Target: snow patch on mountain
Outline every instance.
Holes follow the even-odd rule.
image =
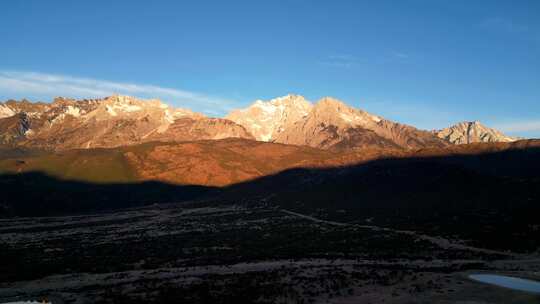
[[[81,112],[79,108],[70,105],[70,106],[67,107],[65,113],[66,114],[76,117],[80,117],[81,116]]]
[[[306,100],[303,96],[290,94],[288,95],[272,99],[268,101],[256,100],[252,105],[245,109],[236,110],[230,113],[226,118],[235,122],[243,126],[260,141],[272,141],[276,138],[278,134],[306,116],[307,116],[313,106],[310,102]]]
[[[112,116],[116,116],[118,115],[114,109],[114,107],[107,105],[106,108],[106,112]]]
[[[11,109],[11,108],[6,105],[0,103],[0,118],[9,117],[10,117],[16,114],[16,112]]]

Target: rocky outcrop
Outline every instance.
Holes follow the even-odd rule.
[[[280,124],[268,128],[280,131],[269,134],[264,140],[280,143],[309,146],[326,149],[350,149],[371,147],[386,148],[402,148],[411,149],[429,146],[443,147],[446,143],[429,132],[419,130],[410,126],[395,123],[362,110],[355,109],[336,99],[329,97],[322,99],[313,106],[303,106],[301,111],[294,111],[294,115],[290,114],[286,117],[295,117],[294,123]],[[259,120],[271,125],[277,121],[267,118],[263,115],[252,115],[253,109],[261,106],[259,101],[247,109],[234,112],[234,119],[249,129],[249,126],[260,125]],[[285,109],[296,109],[291,106]],[[303,114],[298,116],[299,112]]]
[[[18,114],[0,119],[0,144],[12,144],[24,138],[30,128],[30,121],[28,116],[24,113],[18,113]]]
[[[244,127],[226,119],[204,117],[195,119],[192,117],[177,118],[172,124],[170,124],[165,132],[152,134],[151,138],[154,138],[161,141],[181,141],[204,140],[214,140],[228,138],[234,138],[255,139]]]
[[[497,130],[485,126],[478,121],[471,122],[462,122],[447,128],[433,132],[439,137],[453,144],[463,144],[487,142],[512,142],[520,139],[521,138],[508,136]]]
[[[359,134],[362,134],[371,137],[375,144],[384,143],[384,139],[371,132],[365,127],[375,123],[380,119],[365,112],[353,109],[338,100],[331,98],[322,98],[302,120],[298,121],[292,126],[279,134],[273,140],[274,142],[298,145],[305,145],[313,147],[328,149],[336,145],[343,146],[342,142],[347,141],[351,143],[351,133],[355,133],[357,138],[363,137]]]
[[[329,97],[324,98],[313,105],[300,95],[288,95],[267,101],[258,100],[246,109],[234,110],[225,118],[210,118],[190,110],[172,107],[156,99],[143,100],[127,96],[115,95],[101,99],[88,99],[78,100],[60,97],[49,103],[10,100],[0,104],[0,144],[59,150],[126,146],[153,141],[171,142],[176,141],[211,140],[230,138],[240,138],[334,150],[350,150],[371,148],[382,149],[402,149],[409,150],[479,142],[509,142],[518,139],[482,125],[478,122],[464,122],[442,130],[430,132],[421,130],[351,107],[339,100]]]
[[[15,115],[26,115],[28,128],[24,133],[14,137],[1,130],[2,137],[9,137],[11,144],[57,150],[80,148],[115,147],[136,144],[151,141],[168,141],[214,139],[232,137],[253,138],[243,127],[227,120],[208,118],[201,114],[184,109],[173,108],[157,100],[142,100],[127,96],[117,95],[102,99],[94,99],[76,100],[64,98],[57,98],[50,104],[9,101],[2,105],[2,113],[15,114],[0,119],[0,125],[7,125],[9,121],[14,120]]]
[[[307,116],[312,107],[311,103],[306,100],[303,96],[290,94],[285,96],[266,101],[258,100],[249,107],[245,109],[233,110],[226,118],[235,122],[245,127],[257,140],[264,141],[272,141],[276,138],[283,132],[292,127],[296,122],[301,120]]]

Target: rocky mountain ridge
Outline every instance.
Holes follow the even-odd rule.
[[[93,99],[77,100],[62,98],[57,98],[50,104],[9,101],[2,105],[1,110],[5,117],[0,120],[0,127],[7,120],[11,120],[10,128],[6,127],[0,129],[0,134],[8,134],[17,124],[26,126],[23,131],[14,136],[1,140],[5,144],[11,144],[57,150],[80,148],[113,147],[136,144],[151,141],[177,141],[226,138],[231,137],[253,138],[244,128],[227,120],[207,117],[202,114],[179,108],[173,108],[156,99],[148,100],[142,100],[127,96],[115,95],[102,99]]]
[[[473,121],[471,122],[461,122],[444,129],[433,131],[437,136],[453,144],[467,144],[481,142],[511,142],[519,140],[521,138],[508,136],[497,130],[485,126],[478,121]]]
[[[273,141],[281,133],[290,128],[297,122],[307,116],[314,106],[302,96],[290,94],[285,96],[272,99],[270,101],[256,100],[249,108],[234,110],[225,117],[243,126],[259,141]]]
[[[303,145],[326,149],[350,149],[371,147],[415,149],[430,146],[442,147],[449,144],[447,142],[438,138],[429,132],[419,130],[413,127],[393,122],[362,110],[353,108],[339,100],[329,97],[323,98],[313,105],[300,96],[294,95],[288,95],[281,99],[274,99],[267,102],[257,101],[247,109],[234,111],[227,117],[250,130],[278,130],[278,132],[265,133],[265,136],[258,137],[259,140],[288,144]],[[293,118],[284,123],[278,118],[274,114],[279,107],[289,110],[291,114],[287,116]],[[270,109],[265,111],[257,109]]]
[[[455,144],[482,142],[508,142],[516,139],[484,126],[479,123],[461,123],[446,129],[431,132],[417,129],[411,126],[401,124],[350,106],[334,98],[326,97],[313,104],[302,96],[291,94],[268,101],[257,100],[249,107],[232,111],[224,118],[211,118],[187,109],[174,108],[156,99],[144,100],[128,96],[114,95],[106,98],[77,100],[60,97],[49,103],[10,100],[0,104],[0,144],[14,146],[33,147],[56,150],[117,147],[153,141],[166,142],[239,138],[333,150],[350,150],[370,148],[385,149],[419,149],[431,147],[444,147]]]
[[[457,144],[483,142],[510,142],[519,138],[507,136],[494,129],[488,128],[477,122],[470,123],[470,126],[463,123],[441,130],[431,132],[418,129],[412,126],[401,124],[350,106],[339,100],[331,97],[325,97],[313,104],[302,96],[289,94],[285,96],[267,101],[258,100],[249,107],[231,112],[227,118],[243,126],[253,134],[257,140],[298,145],[303,145],[326,149],[353,149],[370,147],[389,148],[417,149],[429,147],[441,147]]]

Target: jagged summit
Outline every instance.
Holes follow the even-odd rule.
[[[234,137],[327,149],[355,149],[369,147],[381,148],[414,149],[480,142],[506,142],[518,140],[485,126],[478,121],[463,122],[442,130],[429,132],[395,122],[350,106],[338,99],[326,96],[313,104],[300,95],[289,94],[266,101],[257,99],[249,107],[232,111],[225,119],[208,117],[187,109],[175,108],[157,99],[140,99],[132,96],[116,95],[98,99],[77,99],[58,97],[51,103],[8,100],[0,105],[0,144],[20,145],[60,150],[64,149],[121,146],[150,141],[175,141],[220,139]]]
[[[330,148],[345,147],[349,149],[354,148],[376,147],[381,148],[419,148],[431,145],[439,147],[445,145],[445,143],[427,132],[393,122],[359,109],[354,108],[337,99],[330,97],[326,97],[318,101],[302,123],[297,124],[293,128],[275,140],[279,142],[313,146],[314,147]]]
[[[323,114],[330,120],[339,120],[343,123],[353,126],[357,126],[362,125],[366,127],[374,123],[381,121],[381,118],[377,116],[362,110],[353,108],[342,101],[331,97],[324,97],[316,103],[314,107],[313,112],[321,113],[319,115]]]
[[[266,101],[257,100],[248,108],[231,112],[227,117],[248,129],[258,140],[298,145],[305,145],[320,148],[332,148],[336,147],[359,148],[369,146],[403,148],[416,148],[431,144],[438,146],[444,146],[445,142],[428,132],[418,130],[411,127],[394,123],[362,110],[353,108],[342,101],[332,97],[324,97],[313,105],[301,96],[297,95],[289,95]]]
[[[225,117],[245,127],[257,140],[266,141],[271,141],[278,136],[278,134],[289,128],[295,123],[307,115],[313,106],[310,102],[300,95],[289,94],[285,96],[272,99],[268,101],[257,100],[247,108],[233,111]]]
[[[2,143],[14,144],[59,150],[77,148],[112,147],[130,145],[148,141],[170,141],[212,139],[231,137],[253,138],[243,127],[232,122],[221,119],[212,119],[190,110],[172,107],[156,99],[145,100],[123,95],[115,95],[104,98],[76,100],[71,98],[57,97],[51,104],[10,101],[0,105],[0,110],[5,119],[10,118],[9,124],[0,122],[0,134],[13,134],[17,136],[3,136]],[[25,132],[14,133],[13,129],[25,125]],[[18,114],[25,114],[25,116],[15,116]]]
[[[444,129],[435,131],[435,134],[439,137],[444,139],[454,144],[464,144],[480,142],[510,142],[518,140],[520,138],[508,136],[497,130],[487,127],[478,121],[464,121]]]
[[[316,104],[320,106],[337,107],[348,107],[348,105],[347,105],[342,101],[333,97],[328,96],[324,96],[326,97],[321,98]]]

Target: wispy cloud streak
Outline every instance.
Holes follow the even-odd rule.
[[[540,120],[535,120],[531,121],[524,121],[508,123],[499,124],[494,127],[504,132],[510,132],[508,133],[517,132],[540,132]]]
[[[344,54],[330,55],[323,59],[318,62],[321,66],[332,68],[351,69],[367,63],[376,64],[387,64],[404,63],[408,62],[411,57],[408,53],[403,52],[399,51],[391,51],[389,52],[382,52],[379,54],[373,54],[359,57],[354,55],[348,54]]]
[[[501,31],[509,33],[520,33],[525,32],[529,29],[527,25],[521,24],[509,19],[497,18],[490,18],[482,21],[480,25],[484,28],[494,30]]]
[[[405,53],[401,52],[394,51],[393,53],[392,51],[392,55],[397,58],[400,59],[408,59],[409,57],[409,55]]]
[[[89,98],[104,97],[116,94],[122,94],[135,96],[141,98],[157,98],[177,106],[190,108],[197,111],[214,114],[224,114],[239,105],[234,101],[227,99],[189,91],[151,85],[117,82],[88,78],[32,72],[10,71],[0,71],[0,89],[2,92],[20,96],[38,96],[42,98],[51,98],[55,96],[61,96],[77,98]]]
[[[326,58],[326,59],[321,61],[320,64],[327,67],[338,68],[343,68],[347,69],[352,67],[357,64],[358,61],[356,57],[352,55],[346,54],[341,54],[337,55],[331,55]]]

